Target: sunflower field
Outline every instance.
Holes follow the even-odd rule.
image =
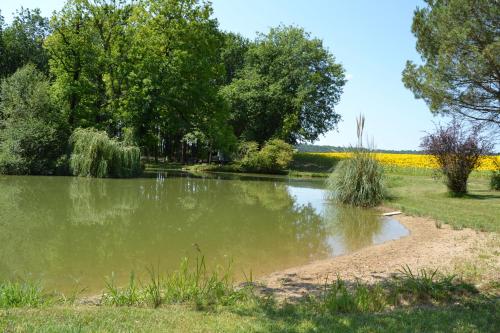
[[[434,169],[438,167],[437,163],[431,155],[419,154],[408,154],[386,153],[374,153],[376,159],[380,161],[383,165],[390,166],[396,166],[406,168],[419,168]],[[480,165],[477,170],[484,171],[489,171],[496,170],[498,165],[500,165],[500,154],[495,156],[486,156],[482,157]],[[319,155],[336,159],[343,159],[348,158],[353,154],[349,152],[332,152],[330,153],[307,153],[313,155]]]

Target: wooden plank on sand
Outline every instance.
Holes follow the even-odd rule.
[[[382,216],[390,216],[402,214],[402,212],[400,211],[392,211],[394,212],[383,213]]]

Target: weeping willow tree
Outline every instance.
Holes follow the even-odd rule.
[[[70,137],[70,142],[72,149],[70,160],[70,168],[73,175],[104,178],[105,177],[115,177],[120,178],[137,176],[141,173],[140,154],[140,149],[135,146],[130,146],[111,138],[103,131],[99,131],[93,128],[77,128]]]

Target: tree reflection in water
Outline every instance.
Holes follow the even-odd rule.
[[[5,277],[32,275],[43,280],[47,285],[67,290],[76,278],[91,291],[102,287],[105,276],[115,271],[117,279],[126,279],[131,270],[143,271],[146,266],[159,263],[165,270],[176,268],[182,257],[198,254],[193,249],[193,243],[198,246],[211,264],[225,264],[230,259],[234,260],[234,270],[237,275],[250,269],[257,275],[300,264],[328,255],[332,251],[327,241],[328,231],[321,216],[308,204],[298,205],[287,189],[287,184],[277,180],[249,181],[201,178],[111,179],[91,179],[56,177],[5,177],[0,179],[0,276]]]
[[[373,242],[373,238],[383,231],[382,225],[374,211],[333,205],[325,202],[320,183],[292,182],[275,179],[245,180],[219,178],[167,178],[161,176],[154,178],[128,179],[91,179],[60,177],[0,177],[0,279],[28,275],[41,280],[48,286],[63,290],[71,290],[76,279],[91,292],[102,289],[104,277],[114,272],[117,280],[126,281],[131,271],[144,272],[147,266],[159,264],[165,271],[177,268],[182,257],[199,255],[198,248],[205,255],[209,266],[225,264],[232,259],[236,278],[251,270],[255,276],[302,264],[331,255],[356,250]]]
[[[380,214],[371,209],[362,209],[350,206],[342,205],[329,205],[326,210],[326,220],[329,224],[331,233],[337,243],[335,246],[336,254],[355,251],[363,247],[373,244],[375,236],[381,233],[383,224],[380,218]]]

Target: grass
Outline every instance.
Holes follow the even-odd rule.
[[[331,172],[335,167],[341,160],[340,158],[331,157],[319,154],[296,153],[290,166],[290,169],[297,171],[307,172],[322,173]]]
[[[57,307],[49,308],[0,310],[0,331],[15,332],[30,332],[34,331],[51,332],[162,332],[498,332],[500,328],[500,305],[499,301],[473,300],[464,303],[439,307],[426,307],[404,308],[382,313],[320,314],[305,311],[293,306],[278,308],[255,305],[251,307],[231,308],[224,308],[209,312],[199,311],[177,305],[156,309],[128,307],[124,308],[79,306],[75,307]]]
[[[152,267],[148,269],[149,279],[143,283],[135,279],[135,275],[131,274],[128,285],[121,287],[117,286],[113,276],[105,282],[106,288],[102,298],[102,304],[116,306],[133,306],[157,308],[163,305],[180,304],[188,304],[200,309],[213,307],[219,305],[230,305],[246,298],[247,294],[246,289],[235,289],[231,274],[230,265],[223,268],[219,267],[209,272],[206,266],[204,256],[197,258],[193,266],[187,258],[183,260],[178,270],[170,273],[162,274],[159,269]]]
[[[353,153],[353,157],[340,162],[338,166],[328,179],[327,185],[330,190],[331,194],[338,202],[355,206],[368,207],[372,207],[378,205],[384,199],[385,193],[384,175],[383,168],[370,152],[358,151]]]
[[[390,197],[386,202],[387,205],[413,215],[430,217],[459,229],[467,227],[483,231],[500,231],[500,192],[489,190],[489,179],[480,175],[474,175],[468,179],[469,193],[462,197],[453,197],[449,195],[446,188],[441,179],[436,179],[430,176],[412,176],[393,172],[388,175],[388,181]]]
[[[6,281],[1,283],[0,284],[0,308],[24,307],[22,306],[35,307],[40,306],[49,302],[51,297],[44,293],[41,284],[29,281]]]
[[[191,298],[185,295],[195,295],[208,288],[200,287],[204,270],[201,260],[194,269],[182,270],[185,264],[174,274],[162,275],[156,270],[152,273],[152,280],[140,288],[132,275],[128,286],[123,289],[108,286],[106,291],[114,297],[113,302],[98,306],[69,305],[64,303],[25,304],[23,308],[11,307],[0,310],[0,331],[15,332],[36,331],[63,332],[108,332],[129,331],[152,332],[303,332],[375,332],[398,331],[425,332],[497,332],[500,328],[500,299],[477,294],[472,286],[465,284],[455,276],[441,274],[436,271],[424,271],[414,272],[404,267],[396,277],[375,285],[359,283],[350,284],[339,279],[325,286],[324,293],[318,296],[310,296],[296,303],[278,303],[272,297],[253,295],[233,302],[217,304],[209,309],[189,306]],[[167,288],[186,293],[172,293],[174,302],[138,304],[135,300],[140,298],[141,289],[146,290],[152,286],[153,294],[167,301]],[[224,280],[209,274],[218,281]]]

